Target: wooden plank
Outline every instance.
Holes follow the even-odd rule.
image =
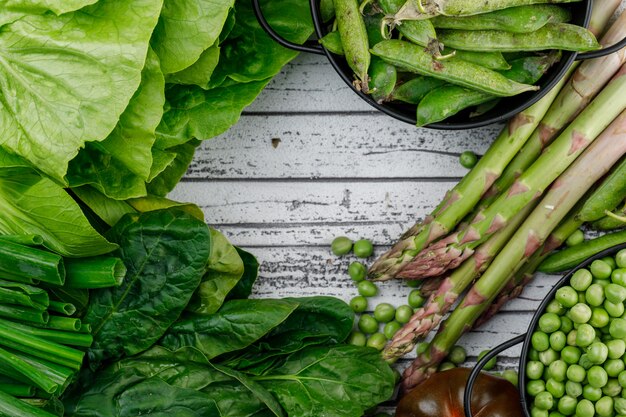
[[[469,149],[479,154],[483,154],[499,132],[501,125],[492,125],[487,127],[459,132],[418,129],[383,115],[351,115],[328,117],[311,114],[276,117],[268,115],[244,115],[239,123],[223,135],[204,142],[198,149],[186,177],[195,179],[288,178],[372,178],[461,177],[468,172],[458,162],[459,153]]]

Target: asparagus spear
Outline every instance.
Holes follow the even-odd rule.
[[[506,225],[523,207],[541,196],[544,191],[598,136],[626,107],[626,65],[623,65],[616,75],[596,98],[589,105],[559,136],[535,162],[532,166],[519,177],[506,192],[499,196],[493,204],[477,215],[466,229],[450,235],[425,249],[399,272],[398,276],[414,279],[440,275],[449,269],[455,268],[472,254],[475,248],[495,232]]]
[[[542,245],[553,230],[591,186],[610,169],[613,164],[626,152],[626,111],[623,111],[602,133],[592,145],[560,177],[552,186],[540,203],[520,227],[459,305],[440,327],[438,332],[426,351],[418,356],[414,362],[403,372],[402,389],[410,389],[427,377],[464,332],[471,328],[480,315],[487,309],[506,284],[511,272],[518,271],[534,252]],[[576,127],[584,131],[589,131],[588,124],[596,123],[604,113],[590,113],[582,112]],[[586,116],[585,123],[580,122],[582,116]],[[615,82],[606,89],[614,88]]]
[[[414,313],[409,321],[396,333],[383,352],[383,358],[389,360],[400,357],[412,350],[419,339],[438,326],[444,315],[448,313],[451,308],[461,294],[489,265],[492,260],[507,242],[532,209],[534,205],[529,205],[517,215],[511,223],[496,233],[487,241],[477,249],[476,253],[448,276],[442,280],[437,290],[429,298],[425,305]]]
[[[451,231],[460,221],[476,204],[484,192],[502,172],[505,167],[520,149],[545,114],[558,93],[559,88],[566,84],[564,79],[538,102],[513,118],[502,131],[491,147],[468,174],[450,191],[431,215],[427,216],[423,223],[416,224],[404,235],[401,241],[397,243],[387,252],[380,257],[369,269],[369,277],[378,281],[391,279],[423,249],[430,243]]]

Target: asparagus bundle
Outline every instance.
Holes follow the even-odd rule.
[[[410,229],[394,247],[375,262],[368,273],[373,280],[384,280],[396,277],[413,279],[425,276],[433,276],[442,271],[425,268],[427,272],[410,264],[419,263],[415,258],[418,253],[427,258],[432,254],[429,250],[422,251],[427,246],[456,227],[462,218],[472,212],[471,218],[478,220],[484,215],[481,211],[487,207],[523,173],[563,127],[575,117],[598,92],[623,63],[626,58],[626,50],[605,57],[585,62],[576,72],[555,100],[555,96],[563,84],[554,88],[548,96],[512,120],[478,164],[446,197],[430,216]],[[602,39],[602,45],[612,44],[626,35],[626,15],[622,15]],[[606,17],[606,10],[614,10],[614,5],[596,1],[592,16]],[[490,189],[485,193],[485,186],[491,185]],[[601,25],[596,25],[594,30],[598,31]],[[506,147],[505,152],[500,154],[502,147]],[[436,250],[437,244],[430,247]],[[473,238],[470,232],[468,239]],[[483,199],[478,203],[482,194]]]
[[[404,372],[402,384],[403,389],[410,389],[434,372],[439,363],[464,332],[470,329],[483,312],[487,310],[497,296],[506,285],[512,272],[517,272],[544,243],[550,234],[584,195],[626,152],[626,111],[622,111],[614,120],[566,171],[554,182],[545,196],[495,258],[479,280],[473,286],[459,305],[442,324],[435,338],[431,341],[427,350],[418,356],[414,362]],[[586,112],[581,113],[574,123],[581,128],[598,121],[598,115]],[[615,88],[626,72],[624,67],[619,75],[604,90]],[[572,138],[571,145],[577,146],[577,138]]]

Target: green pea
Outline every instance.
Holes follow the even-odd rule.
[[[576,291],[570,286],[565,286],[558,289],[556,293],[555,297],[558,302],[565,307],[569,308],[574,306],[578,301],[578,295]]]
[[[587,303],[592,306],[601,306],[604,301],[605,297],[603,287],[597,283],[592,283],[587,289],[585,293],[585,298]]]
[[[623,286],[626,286],[626,267],[621,267],[618,269],[613,270],[611,276],[611,281],[616,284]]]
[[[550,301],[546,307],[546,312],[549,313],[553,313],[558,315],[561,316],[566,313],[566,309],[555,299],[554,299]]]
[[[360,258],[367,258],[373,254],[373,246],[372,242],[366,239],[361,239],[355,242],[354,241],[353,251],[355,255]]]
[[[567,381],[564,386],[565,392],[567,395],[573,397],[573,398],[577,398],[582,395],[583,389],[583,387],[581,383],[572,381]]]
[[[486,363],[483,369],[486,370],[492,370],[496,365],[497,357],[493,357]],[[488,350],[482,350],[478,356],[477,360],[479,361],[486,355],[491,351]]]
[[[348,273],[352,280],[356,281],[354,282],[359,282],[364,280],[367,274],[367,268],[362,263],[358,262],[353,262],[349,265],[348,272]]]
[[[606,311],[602,308],[598,307],[594,307],[592,310],[592,314],[590,319],[589,324],[596,328],[601,328],[609,324],[610,317]]]
[[[473,168],[476,164],[478,160],[477,156],[474,152],[470,151],[463,151],[459,157],[459,161],[462,166],[468,169],[469,169]]]
[[[603,306],[604,308],[611,317],[621,317],[624,313],[624,304],[622,303],[617,303],[617,304],[609,302],[608,300],[604,302]]]
[[[603,394],[607,396],[614,397],[615,397],[621,394],[622,388],[619,384],[618,380],[615,378],[611,378],[613,379],[609,379],[607,383],[602,389]]]
[[[531,360],[538,361],[539,359],[538,351],[531,347],[528,352],[528,360]]]
[[[397,308],[395,314],[395,320],[400,323],[404,324],[409,322],[411,317],[413,314],[413,309],[408,305],[402,305]]]
[[[518,374],[516,371],[511,369],[507,369],[502,372],[502,377],[517,387],[519,378]],[[557,397],[560,398],[560,397],[561,396]]]
[[[448,360],[458,365],[463,363],[466,361],[467,355],[465,349],[461,346],[457,345],[453,347],[448,355]]]
[[[561,359],[567,363],[570,364],[574,364],[578,363],[579,359],[580,359],[581,353],[580,349],[574,346],[565,346],[561,352]]]
[[[416,288],[421,286],[422,282],[421,280],[406,280],[405,282],[406,286],[413,288]]]
[[[557,408],[559,412],[566,415],[570,415],[574,414],[577,405],[577,401],[575,398],[565,395],[559,399]]]
[[[562,316],[561,319],[561,325],[560,330],[567,334],[573,329],[573,324],[572,320],[568,317],[566,316]]]
[[[424,304],[425,300],[422,296],[419,290],[412,290],[409,295],[408,298],[408,302],[409,306],[416,309],[416,308],[420,308]]]
[[[602,367],[595,365],[590,368],[587,372],[587,378],[589,385],[597,388],[601,388],[605,386],[608,381],[608,376],[606,372]]]
[[[569,312],[570,318],[574,323],[579,324],[587,323],[591,317],[592,312],[588,305],[582,303],[578,303],[571,308]]]
[[[599,342],[595,342],[588,346],[587,350],[587,354],[592,363],[597,364],[602,364],[607,359],[608,355],[608,347],[603,343]]]
[[[586,299],[585,292],[579,292],[578,295],[578,302],[584,304],[588,303],[587,302]]]
[[[378,322],[383,323],[387,323],[393,320],[395,316],[395,308],[391,304],[387,303],[381,303],[376,306],[374,310],[374,317]]]
[[[334,239],[331,244],[331,249],[332,253],[338,256],[346,255],[352,248],[352,240],[345,236],[341,236]]]
[[[604,396],[597,401],[595,405],[595,409],[598,416],[603,417],[609,417],[613,415],[613,398],[606,396]]]
[[[348,343],[352,345],[359,346],[365,346],[367,341],[367,338],[364,333],[363,333],[359,331],[352,331],[348,339]]]
[[[362,296],[356,296],[350,300],[350,306],[355,313],[360,313],[364,312],[367,308],[368,306],[368,302],[366,297]]]
[[[580,324],[577,330],[576,345],[580,347],[586,347],[592,344],[596,336],[596,333],[593,327],[586,323],[584,324]]]
[[[387,342],[387,340],[386,336],[382,333],[377,332],[373,334],[368,338],[366,346],[374,348],[380,351],[384,348]]]
[[[550,347],[556,351],[559,352],[566,346],[566,337],[565,333],[559,330],[553,333],[549,336],[549,339]]]
[[[585,353],[583,354],[582,354],[579,360],[578,364],[584,368],[586,370],[590,369],[594,365],[588,357],[589,356]]]
[[[379,324],[374,317],[368,314],[365,314],[360,317],[358,324],[358,327],[363,333],[370,334],[376,333],[378,330]]]
[[[618,376],[618,382],[622,388],[626,388],[626,371],[622,371]]]
[[[606,343],[608,348],[608,357],[611,359],[618,359],[622,357],[626,351],[626,341],[619,339],[614,339],[616,340],[611,340]]]
[[[547,391],[542,391],[544,392],[540,392],[536,397],[535,395],[534,404],[537,408],[544,410],[549,410],[553,407],[554,403],[554,398],[551,393]]]
[[[395,334],[396,333],[402,328],[402,326],[399,322],[395,321],[391,321],[391,322],[386,323],[383,329],[383,333],[387,338],[387,339],[391,340]]]
[[[439,372],[443,372],[443,371],[456,368],[456,366],[454,363],[450,362],[444,362],[439,365],[438,370]]]
[[[605,296],[607,300],[613,303],[622,303],[626,298],[626,288],[614,283],[609,283],[605,288]]]
[[[616,318],[611,321],[609,331],[611,336],[616,339],[623,339],[626,335],[626,320],[621,318]]]
[[[549,336],[545,333],[541,331],[535,331],[531,337],[531,344],[533,348],[539,352],[542,352],[550,348]]]
[[[610,266],[612,270],[615,270],[617,267],[616,260],[613,258],[609,256],[608,256],[601,258],[601,260],[606,263]]]
[[[378,292],[378,288],[375,284],[370,281],[365,280],[358,283],[357,287],[359,294],[365,297],[372,297],[376,296]]]
[[[593,417],[595,413],[595,409],[594,404],[590,401],[586,399],[581,399],[578,403],[575,410],[575,413],[577,417]]]
[[[567,335],[567,344],[570,346],[576,346],[577,329],[573,329],[575,330],[571,330]]]
[[[544,410],[539,408],[535,406],[534,406],[531,408],[530,417],[549,417],[549,414],[547,410]]]
[[[609,377],[617,377],[625,368],[624,362],[620,359],[608,359],[603,365],[603,367],[607,373]]]
[[[526,390],[529,395],[533,397],[534,397],[541,392],[544,392],[546,388],[545,387],[545,383],[544,381],[539,379],[535,379],[528,382],[526,386]]]
[[[571,364],[567,369],[566,375],[568,379],[569,380],[575,382],[583,382],[586,376],[586,372],[584,368],[581,366],[577,364]]]
[[[616,263],[619,268],[626,268],[626,249],[622,249],[615,255],[615,259]]]
[[[539,319],[538,323],[539,327],[543,332],[548,333],[552,333],[560,328],[561,322],[559,316],[553,313],[544,313]]]
[[[605,262],[601,260],[594,260],[590,266],[590,270],[594,278],[601,279],[610,279],[612,270],[610,265]]]
[[[545,351],[541,352],[539,352],[539,360],[546,366],[559,359],[559,354],[555,351],[550,348]]]
[[[544,365],[542,362],[538,361],[528,361],[526,365],[526,374],[529,379],[536,380],[541,379],[543,374],[544,369]]]
[[[581,244],[584,240],[584,234],[582,230],[578,229],[570,235],[566,240],[565,244],[569,247],[575,246]]]
[[[626,399],[622,398],[614,398],[614,408],[616,412],[620,415],[625,415],[626,413]]]
[[[597,388],[587,384],[583,386],[583,397],[588,400],[594,402],[598,400],[602,397],[602,393],[601,388]]]
[[[572,276],[570,280],[570,285],[577,291],[585,291],[591,285],[593,278],[590,272],[586,269],[578,269]]]
[[[554,361],[549,365],[548,370],[548,375],[553,379],[562,383],[565,379],[568,368],[567,364],[563,361],[559,359]]]
[[[593,284],[597,284],[601,286],[604,289],[610,282],[610,280],[606,279],[595,279],[594,277]]]
[[[554,411],[550,412],[548,417],[565,417],[565,416],[557,411]]]

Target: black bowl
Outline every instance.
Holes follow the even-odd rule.
[[[576,59],[592,58],[602,56],[617,49],[607,48],[602,50],[584,54],[579,54],[575,52],[563,51],[561,60],[552,67],[541,79],[538,84],[541,88],[537,91],[527,92],[511,97],[503,97],[498,105],[482,115],[470,117],[470,110],[465,110],[441,122],[429,124],[427,128],[454,130],[475,128],[493,123],[504,121],[527,108],[539,100],[553,88],[565,74],[569,68]],[[353,85],[353,71],[348,65],[344,57],[333,54],[315,41],[306,45],[298,45],[285,40],[272,29],[263,16],[258,0],[252,0],[253,6],[260,24],[273,39],[285,47],[299,51],[325,55],[338,74],[355,93],[373,107],[401,121],[416,125],[416,105],[392,102],[379,104],[368,95],[356,89]],[[587,27],[591,14],[592,0],[583,0],[579,2],[562,4],[563,7],[569,8],[572,14],[572,23],[581,26]],[[329,27],[322,20],[319,5],[319,0],[310,0],[311,13],[317,38],[321,38],[328,33]],[[614,47],[625,45],[623,41]]]

